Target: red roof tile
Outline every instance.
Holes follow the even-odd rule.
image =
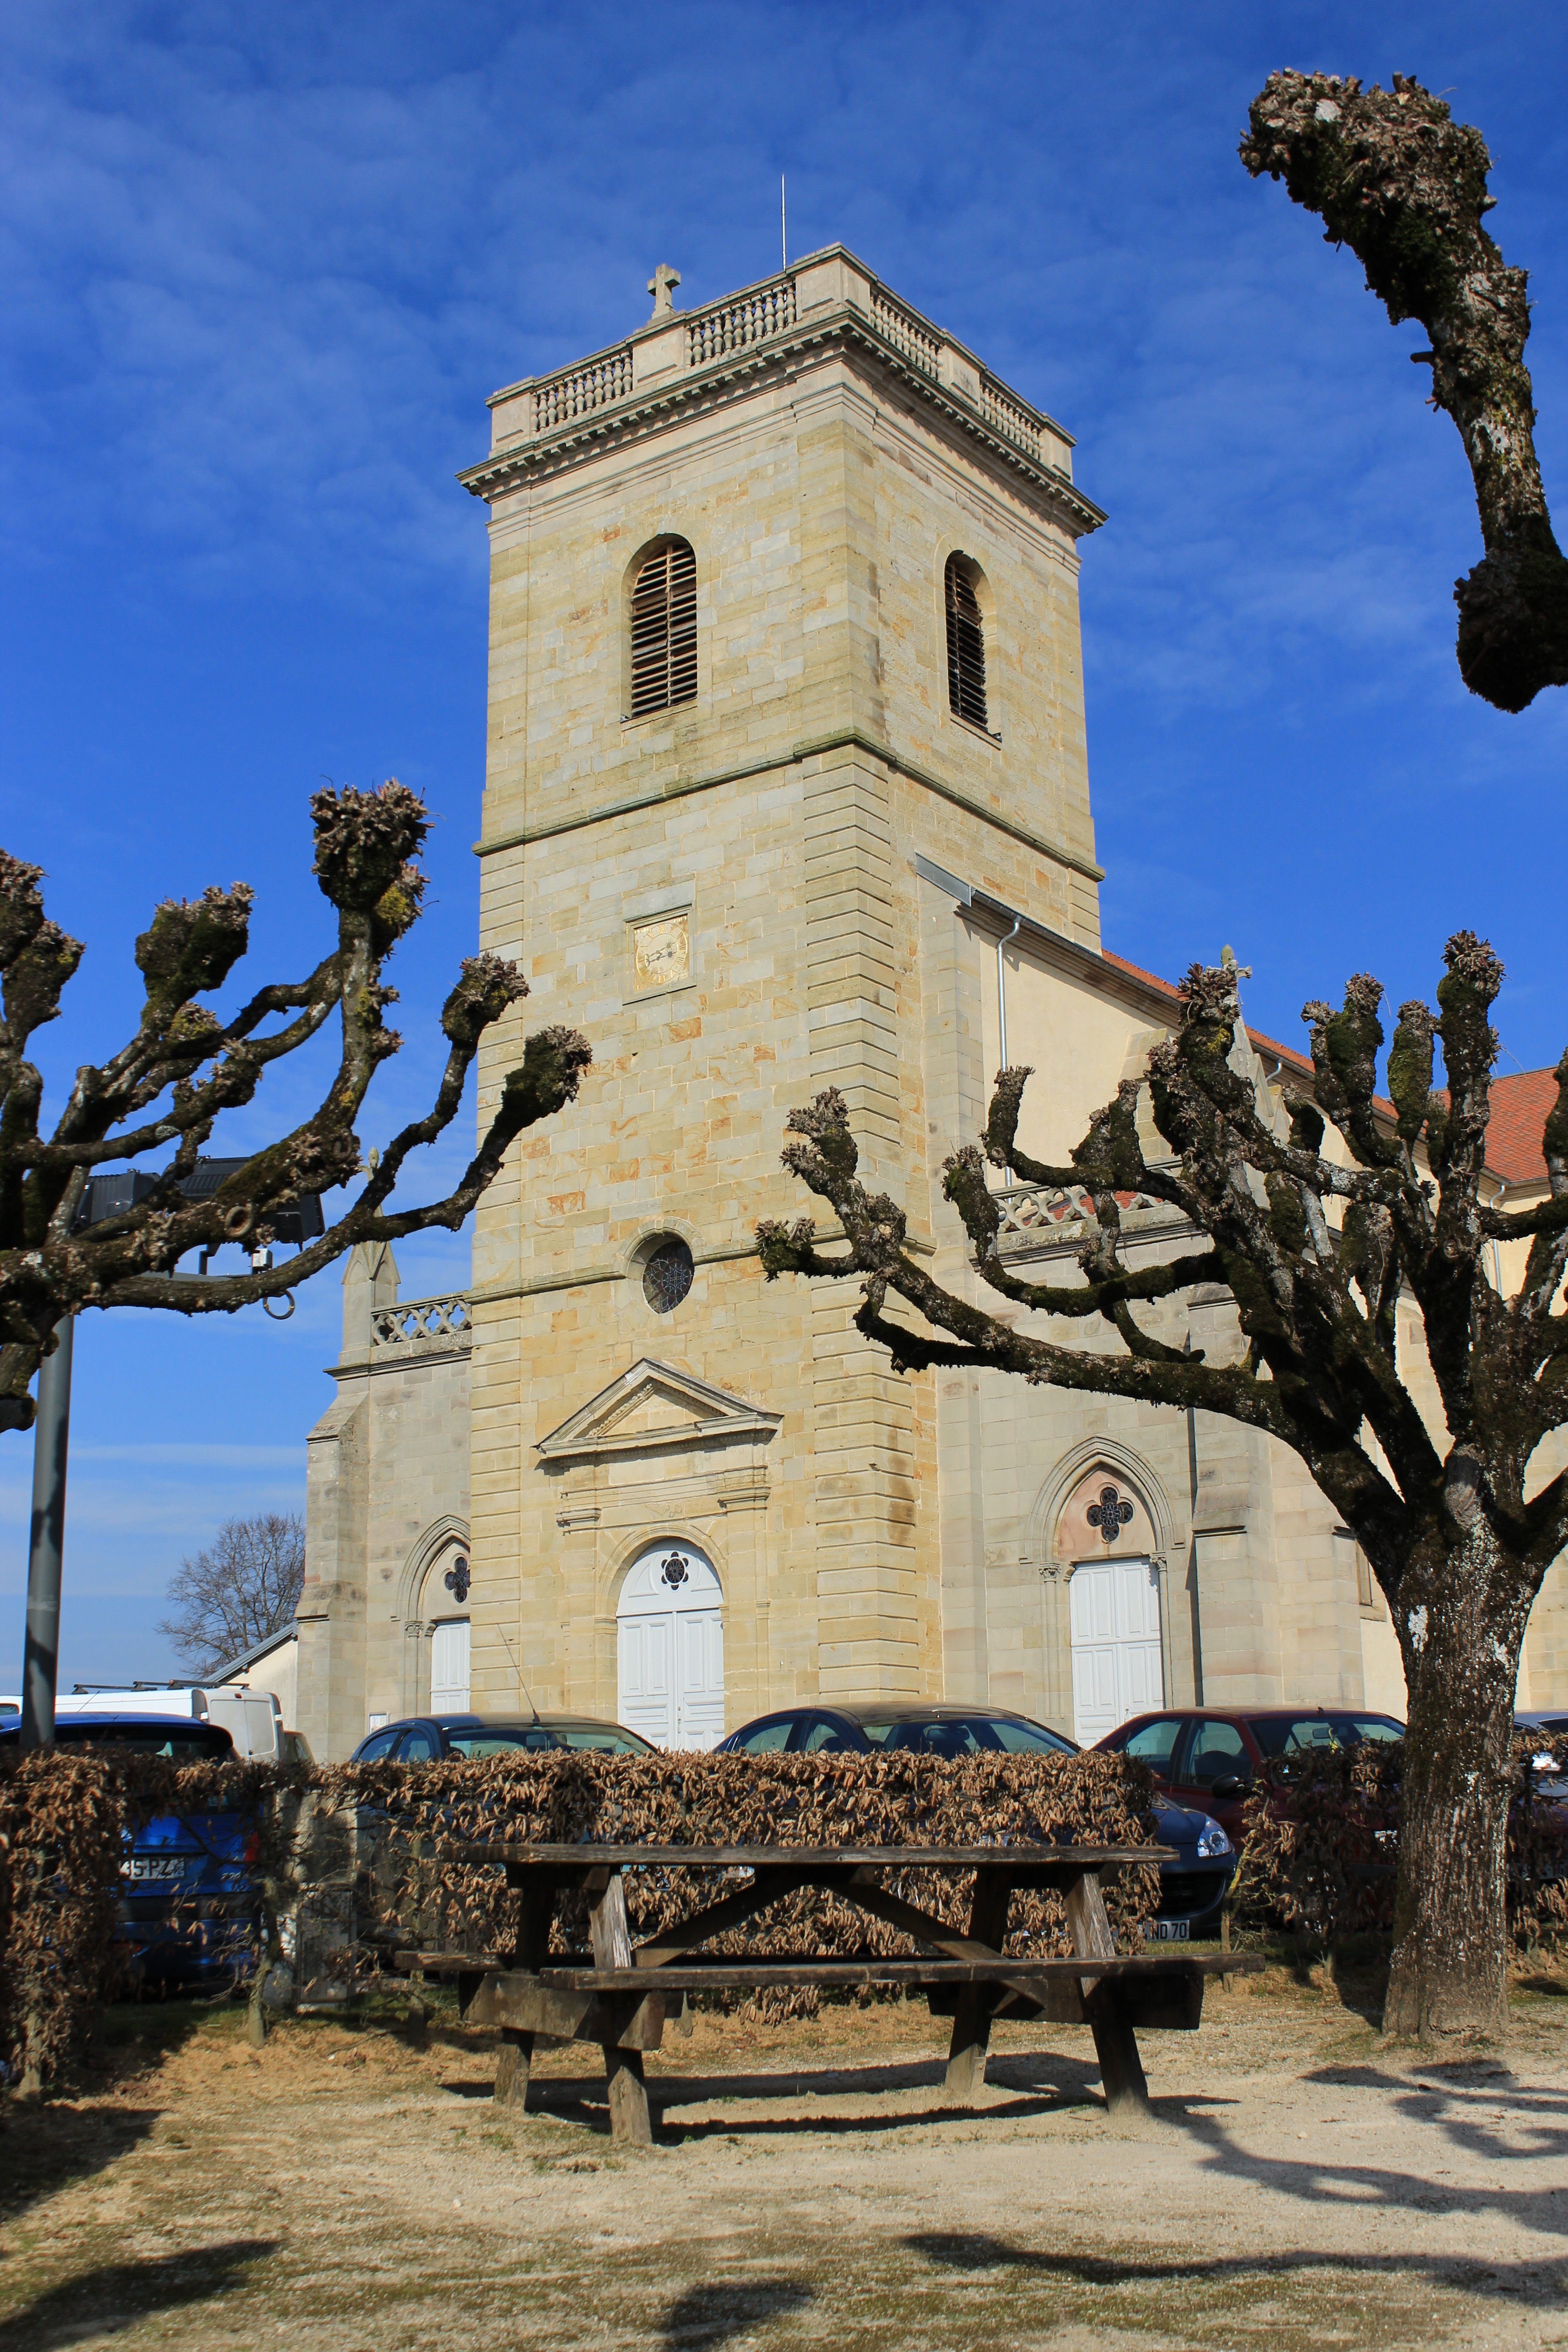
[[[1544,1182],[1546,1178],[1542,1129],[1557,1092],[1556,1072],[1549,1067],[1494,1077],[1490,1092],[1491,1113],[1488,1139],[1487,1162],[1489,1169],[1508,1183]]]

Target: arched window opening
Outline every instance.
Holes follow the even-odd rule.
[[[706,1555],[687,1541],[666,1539],[647,1547],[635,1560],[622,1588],[617,1607],[618,1688],[616,1707],[620,1722],[662,1748],[710,1749],[723,1735],[725,1716],[722,1597],[719,1576]]]
[[[950,709],[955,716],[980,728],[988,730],[983,619],[971,570],[964,559],[955,554],[948,558],[945,572],[945,604]]]
[[[697,693],[696,574],[694,552],[689,543],[678,540],[667,543],[642,562],[634,583],[631,605],[631,716],[635,718],[694,699]]]

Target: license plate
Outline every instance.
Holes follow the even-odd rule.
[[[1150,1924],[1149,1932],[1154,1940],[1190,1940],[1190,1922],[1185,1919],[1157,1919]]]
[[[186,1869],[186,1857],[175,1855],[132,1855],[123,1866],[125,1875],[132,1881],[170,1881],[183,1878]]]

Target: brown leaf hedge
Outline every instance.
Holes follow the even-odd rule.
[[[1151,1781],[1142,1765],[1099,1752],[1063,1758],[985,1755],[952,1761],[915,1755],[788,1757],[523,1755],[410,1767],[175,1766],[154,1759],[76,1748],[0,1762],[0,2051],[14,2079],[37,2088],[61,2082],[116,1982],[115,1929],[127,1833],[156,1815],[242,1812],[253,1820],[259,1920],[252,1951],[258,1969],[279,1957],[278,1921],[328,1885],[352,1885],[362,1973],[374,1971],[398,1946],[504,1959],[517,1933],[518,1903],[499,1866],[457,1861],[454,1849],[467,1843],[882,1845],[1002,1843],[1146,1844],[1154,1839]],[[1243,1924],[1312,1934],[1326,1942],[1391,1926],[1403,1770],[1402,1747],[1369,1744],[1353,1751],[1321,1751],[1276,1774],[1251,1800],[1232,1911]],[[1519,1792],[1510,1816],[1509,1906],[1516,1944],[1554,1941],[1568,1929],[1568,1808],[1537,1801],[1530,1759],[1556,1744],[1532,1738],[1515,1743]],[[917,1948],[901,1934],[831,1893],[799,1892],[710,1944],[713,1955],[908,1957]],[[627,1874],[633,1937],[647,1937],[727,1891],[716,1870],[640,1869]],[[952,1926],[967,1926],[973,1874],[912,1869],[885,1874],[883,1885]],[[1015,1956],[1070,1950],[1058,1897],[1016,1896],[1006,1948]],[[1120,1946],[1135,1949],[1159,1899],[1153,1864],[1128,1870],[1107,1896]],[[561,1903],[552,1941],[562,1957],[588,1951],[583,1901]],[[807,1989],[742,2001],[752,2015],[809,2012],[819,1998]]]
[[[1146,1844],[1152,1842],[1152,1784],[1143,1767],[1112,1757],[976,1756],[954,1761],[900,1751],[876,1756],[497,1757],[479,1766],[443,1764],[412,1771],[367,1766],[359,1772],[362,1822],[378,1797],[388,1825],[375,1850],[374,1908],[385,1929],[415,1923],[426,1948],[504,1955],[516,1935],[519,1902],[491,1866],[441,1864],[436,1830],[453,1842],[882,1846],[1016,1843]],[[804,1889],[710,1943],[715,1955],[759,1954],[776,1960],[858,1955],[914,1957],[917,1946],[844,1897]],[[627,1875],[627,1907],[634,1937],[647,1937],[730,1891],[740,1874],[642,1868]],[[973,1874],[912,1869],[886,1874],[885,1886],[950,1925],[967,1927]],[[1021,1954],[1070,1951],[1059,1897],[1032,1895],[1016,1898],[1008,1950]],[[1129,1870],[1109,1896],[1112,1923],[1131,1945],[1159,1902],[1156,1867]],[[569,1897],[560,1905],[552,1942],[563,1955],[587,1950],[584,1904]],[[744,2005],[758,2014],[811,2011],[818,1997],[806,1990],[761,1997]]]
[[[1331,1945],[1364,1932],[1388,1933],[1393,1922],[1405,1762],[1404,1742],[1366,1742],[1351,1750],[1321,1749],[1295,1761],[1278,1761],[1247,1802],[1240,1865],[1230,1895],[1233,1917],[1251,1928],[1282,1928]],[[1532,1759],[1550,1753],[1563,1771],[1568,1744],[1536,1735],[1518,1734],[1511,1748],[1515,1790],[1508,1819],[1507,1898],[1511,1937],[1519,1948],[1559,1941],[1568,1926],[1568,1806],[1540,1799]]]
[[[60,2079],[113,1979],[115,1912],[126,1832],[158,1814],[247,1811],[258,1823],[257,1873],[268,1900],[257,1952],[276,1951],[275,1917],[310,1894],[323,1841],[310,1832],[325,1814],[351,1822],[359,1923],[372,1956],[399,1944],[504,1958],[515,1937],[518,1905],[500,1867],[457,1862],[453,1849],[468,1843],[834,1845],[1152,1843],[1151,1783],[1143,1768],[1117,1758],[982,1756],[955,1762],[914,1755],[744,1758],[672,1753],[649,1759],[511,1751],[491,1759],[406,1767],[275,1768],[244,1764],[176,1767],[152,1759],[73,1749],[0,1766],[0,2047],[16,2074],[39,2084]],[[916,1946],[840,1897],[802,1891],[710,1948],[777,1957],[913,1954]],[[644,1937],[726,1892],[717,1871],[637,1870],[627,1876],[633,1936]],[[967,1926],[972,1873],[890,1872],[883,1883],[952,1925]],[[1070,1950],[1058,1897],[1017,1898],[1008,1950],[1046,1953]],[[1109,1900],[1122,1943],[1134,1946],[1159,1897],[1156,1868],[1128,1870]],[[587,1949],[582,1899],[562,1903],[553,1941],[563,1955]],[[793,2010],[816,2005],[810,1992],[772,2005]]]
[[[33,2091],[57,2081],[88,2036],[104,1996],[114,1988],[114,1941],[127,1834],[160,1814],[245,1811],[258,1820],[256,1874],[266,1875],[289,1783],[312,1776],[252,1764],[179,1766],[156,1759],[76,1748],[10,1758],[0,1763],[0,2052],[12,2080]]]

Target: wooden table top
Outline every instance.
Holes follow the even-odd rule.
[[[461,1843],[456,1850],[460,1860],[579,1868],[638,1866],[807,1870],[850,1868],[943,1868],[1023,1871],[1066,1867],[1093,1871],[1178,1859],[1175,1850],[1163,1845],[1124,1846],[990,1844],[965,1846],[656,1845],[649,1843]]]

